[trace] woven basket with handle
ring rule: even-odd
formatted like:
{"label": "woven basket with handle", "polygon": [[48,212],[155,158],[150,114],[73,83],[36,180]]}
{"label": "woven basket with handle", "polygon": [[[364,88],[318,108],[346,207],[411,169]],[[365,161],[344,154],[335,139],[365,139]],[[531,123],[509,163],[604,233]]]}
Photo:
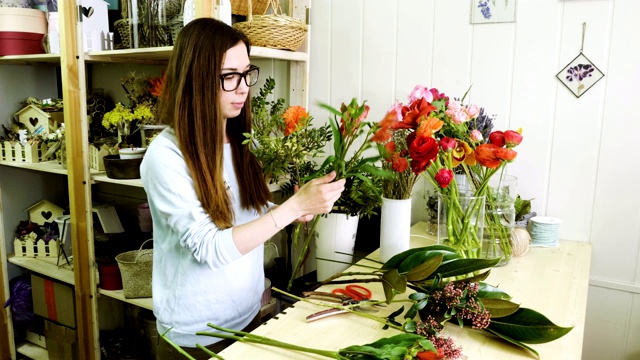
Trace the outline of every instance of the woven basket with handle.
{"label": "woven basket with handle", "polygon": [[[252,15],[250,12],[245,22],[238,22],[232,25],[244,33],[249,39],[252,46],[258,46],[295,51],[305,39],[307,31],[307,25],[302,21],[283,14],[278,0],[269,0],[269,6],[273,8],[273,14],[265,15]],[[252,0],[248,0],[249,10],[252,6]]]}
{"label": "woven basket with handle", "polygon": [[[231,0],[232,14],[247,16],[249,12],[248,0]],[[265,14],[269,4],[269,0],[253,0],[252,9],[252,15],[261,15]]]}
{"label": "woven basket with handle", "polygon": [[153,239],[149,239],[142,243],[139,250],[130,251],[119,254],[115,258],[121,273],[123,286],[124,298],[143,298],[152,296],[152,271],[153,249],[142,249],[144,245]]}

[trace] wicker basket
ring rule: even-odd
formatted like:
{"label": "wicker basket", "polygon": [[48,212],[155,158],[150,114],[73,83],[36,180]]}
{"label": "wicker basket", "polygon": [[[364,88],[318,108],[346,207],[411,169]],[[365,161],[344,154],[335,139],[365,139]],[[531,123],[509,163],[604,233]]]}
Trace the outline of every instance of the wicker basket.
{"label": "wicker basket", "polygon": [[[247,16],[249,12],[249,0],[231,0],[232,10],[232,14]],[[265,14],[269,4],[269,0],[254,0],[252,6],[252,15],[261,15]]]}
{"label": "wicker basket", "polygon": [[148,239],[141,245],[139,250],[130,251],[122,253],[116,256],[116,260],[121,273],[123,286],[124,297],[128,299],[133,298],[143,298],[152,296],[152,272],[153,250],[142,250],[143,246],[153,239]]}
{"label": "wicker basket", "polygon": [[[282,10],[277,0],[269,0],[269,4],[273,9],[274,14],[266,15],[255,15],[249,14],[247,21],[233,24],[233,26],[244,33],[249,39],[252,46],[257,46],[296,51],[301,44],[305,40],[307,31],[307,25],[302,21],[286,15],[282,15]],[[250,8],[252,0],[248,1]]]}

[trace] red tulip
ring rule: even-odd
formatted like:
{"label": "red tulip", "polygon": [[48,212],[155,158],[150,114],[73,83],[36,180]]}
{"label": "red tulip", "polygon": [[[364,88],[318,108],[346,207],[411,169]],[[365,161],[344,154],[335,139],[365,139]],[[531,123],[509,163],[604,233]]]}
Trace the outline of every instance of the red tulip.
{"label": "red tulip", "polygon": [[454,176],[452,170],[446,168],[442,168],[436,173],[435,177],[435,181],[438,183],[440,187],[444,189],[448,187],[452,180]]}
{"label": "red tulip", "polygon": [[493,144],[497,146],[501,147],[505,145],[505,136],[504,132],[500,131],[493,131],[489,136],[489,143]]}
{"label": "red tulip", "polygon": [[507,130],[504,134],[504,141],[506,146],[509,147],[514,147],[518,145],[522,142],[523,138],[523,137],[519,132],[511,130]]}

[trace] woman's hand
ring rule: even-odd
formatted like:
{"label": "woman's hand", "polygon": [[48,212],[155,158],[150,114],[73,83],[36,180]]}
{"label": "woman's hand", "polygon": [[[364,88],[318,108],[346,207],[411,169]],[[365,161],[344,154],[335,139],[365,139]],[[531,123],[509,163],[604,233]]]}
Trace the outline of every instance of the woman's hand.
{"label": "woman's hand", "polygon": [[288,201],[294,202],[298,210],[302,215],[296,220],[306,222],[312,219],[314,215],[326,213],[330,212],[334,204],[340,197],[345,185],[345,179],[334,181],[336,175],[334,171],[322,177],[311,180],[300,188]]}

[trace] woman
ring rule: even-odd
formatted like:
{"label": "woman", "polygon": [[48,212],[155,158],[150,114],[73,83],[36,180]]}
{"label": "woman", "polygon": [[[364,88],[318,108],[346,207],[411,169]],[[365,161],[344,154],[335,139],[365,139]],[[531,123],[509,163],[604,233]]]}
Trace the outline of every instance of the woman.
{"label": "woman", "polygon": [[[293,196],[277,207],[269,202],[270,195],[259,164],[246,145],[242,145],[243,133],[251,132],[249,88],[257,82],[258,69],[249,63],[249,40],[240,32],[217,20],[203,18],[192,21],[181,30],[167,68],[163,92],[159,105],[159,120],[170,126],[156,137],[148,149],[141,167],[142,178],[152,214],[154,237],[153,302],[158,332],[196,356],[209,357],[202,351],[195,348],[197,342],[218,352],[224,345],[214,344],[218,338],[195,335],[199,331],[212,331],[206,326],[208,322],[228,328],[243,329],[256,320],[264,287],[263,258],[263,243],[294,220],[307,221],[314,215],[329,212],[344,188],[344,180],[332,182],[336,174],[330,174],[307,183]],[[172,358],[176,353],[165,341],[159,341],[158,359]]]}

